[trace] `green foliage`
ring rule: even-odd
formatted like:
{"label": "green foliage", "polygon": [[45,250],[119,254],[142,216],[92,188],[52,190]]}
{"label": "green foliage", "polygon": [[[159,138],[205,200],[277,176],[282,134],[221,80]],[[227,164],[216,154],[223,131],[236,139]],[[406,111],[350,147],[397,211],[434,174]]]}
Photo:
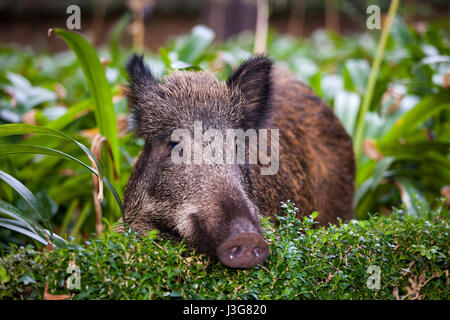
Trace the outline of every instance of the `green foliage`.
{"label": "green foliage", "polygon": [[111,88],[108,82],[102,65],[95,50],[83,37],[76,33],[67,31],[60,29],[55,29],[55,33],[64,39],[74,52],[80,64],[85,76],[88,88],[91,93],[95,108],[94,108],[97,125],[99,126],[100,132],[109,142],[116,164],[120,169],[119,147],[116,120],[116,116],[112,100]]}
{"label": "green foliage", "polygon": [[[357,160],[355,210],[357,219],[367,219],[370,212],[390,212],[392,206],[406,205],[406,214],[417,215],[421,209],[416,200],[425,200],[425,207],[433,208],[443,186],[450,185],[450,127],[449,88],[444,86],[444,75],[450,72],[449,29],[430,21],[421,32],[407,26],[398,15],[393,23],[382,57],[378,54],[379,72],[373,72],[371,88],[373,92],[365,113],[360,111],[360,105],[368,89],[368,80],[376,57],[379,35],[375,30],[362,35],[342,36],[318,30],[308,40],[270,33],[268,41],[268,55],[278,63],[287,67],[300,79],[308,84],[332,107],[353,139],[358,131],[358,114],[365,114],[361,141],[372,141]],[[89,146],[93,133],[99,132],[106,136],[112,147],[114,162],[120,175],[116,181],[107,154],[103,154],[100,161],[117,197],[107,196],[101,204],[107,222],[115,222],[120,213],[116,203],[126,185],[134,159],[142,148],[144,142],[127,131],[115,132],[116,120],[125,119],[128,113],[126,101],[118,86],[127,82],[124,66],[126,58],[131,54],[131,49],[119,47],[119,37],[130,19],[130,15],[124,15],[113,28],[107,47],[94,50],[81,36],[60,30],[55,32],[64,38],[74,51],[53,54],[35,53],[28,49],[0,48],[0,127],[24,122],[36,123],[38,128],[60,130],[84,146]],[[66,154],[78,160],[85,156],[86,151],[65,139],[56,139],[36,134],[22,134],[0,137],[0,170],[22,182],[49,211],[49,221],[59,230],[62,237],[75,233],[79,238],[94,231],[95,221],[90,169],[76,161],[67,161]],[[145,52],[145,60],[158,78],[175,69],[190,70],[214,70],[219,78],[226,79],[232,69],[249,56],[253,47],[253,35],[243,34],[221,44],[213,44],[214,33],[203,26],[196,26],[189,35],[174,37],[156,53]],[[8,185],[0,180],[0,199],[30,215],[26,202]],[[28,240],[0,227],[0,241],[5,250],[10,242],[24,244]]]}
{"label": "green foliage", "polygon": [[[55,29],[55,33],[63,39],[70,47],[76,55],[84,74],[94,105],[95,118],[100,134],[106,138],[107,144],[110,147],[112,158],[109,162],[107,150],[103,152],[103,162],[106,168],[107,176],[121,195],[122,193],[117,180],[120,178],[120,158],[118,132],[116,120],[116,115],[112,98],[112,90],[109,84],[103,67],[94,48],[80,35],[76,33],[59,29]],[[115,206],[111,206],[107,209],[112,212],[117,211]],[[116,219],[120,215],[115,215]]]}
{"label": "green foliage", "polygon": [[[355,131],[354,139],[353,144],[354,142],[355,155],[358,160],[361,156],[363,145],[362,139],[366,120],[366,115],[373,96],[375,85],[386,45],[392,23],[395,17],[395,14],[399,4],[399,0],[392,0],[390,6],[386,21],[382,29],[381,35],[372,67],[367,83],[367,89],[364,94],[361,106]],[[358,83],[366,83],[366,81],[361,81]]]}
{"label": "green foliage", "polygon": [[[295,216],[297,209],[292,202],[282,204],[283,216],[278,217],[278,229],[267,220],[263,221],[265,236],[270,244],[271,253],[265,265],[245,270],[229,269],[203,255],[194,252],[183,243],[176,243],[160,238],[155,230],[140,239],[131,230],[123,234],[107,233],[101,238],[91,238],[84,246],[69,242],[68,246],[52,252],[40,252],[30,245],[20,248],[14,247],[9,254],[0,259],[0,299],[17,299],[42,298],[45,284],[49,280],[49,294],[69,294],[74,299],[256,299],[388,299],[401,298],[448,299],[448,258],[449,238],[448,211],[442,210],[421,212],[420,217],[407,216],[403,209],[394,210],[392,216],[374,216],[364,221],[353,220],[348,224],[327,227],[314,228],[316,213],[299,221]],[[80,289],[68,290],[66,285],[68,277],[67,268],[72,262],[80,268],[81,282]],[[380,268],[380,286],[378,290],[369,289],[367,284],[371,275],[367,270],[372,264]]]}
{"label": "green foliage", "polygon": [[[48,245],[47,236],[50,236],[50,240],[56,245],[60,247],[65,245],[66,243],[63,239],[48,230],[52,230],[51,221],[51,215],[48,209],[34,196],[32,192],[19,181],[10,175],[0,170],[0,180],[4,181],[22,197],[31,211],[28,213],[6,202],[0,200],[0,213],[13,219],[0,218],[0,226],[13,230],[29,237],[39,242],[44,245]],[[70,155],[60,151],[44,147],[15,144],[0,144],[0,155],[11,154],[22,154],[26,153],[51,155],[80,164],[102,179],[115,198],[120,209],[123,212],[121,201],[119,196],[106,177],[103,177],[103,170],[101,165],[89,149],[63,132],[53,129],[24,124],[8,124],[0,126],[0,136],[7,136],[30,133],[46,135],[64,139],[74,143],[89,157],[95,161],[98,171],[76,158]],[[40,223],[44,225],[47,230],[41,227]]]}
{"label": "green foliage", "polygon": [[[7,228],[25,235],[45,245],[48,245],[47,237],[52,240],[60,246],[65,245],[65,241],[56,235],[41,227],[38,221],[31,216],[17,208],[1,200],[0,201],[0,212],[13,219],[0,218],[0,226]],[[32,209],[34,214],[38,217],[45,227],[49,228],[49,215],[48,211],[25,186],[13,177],[2,171],[0,171],[0,179],[7,183],[24,199],[28,206]]]}

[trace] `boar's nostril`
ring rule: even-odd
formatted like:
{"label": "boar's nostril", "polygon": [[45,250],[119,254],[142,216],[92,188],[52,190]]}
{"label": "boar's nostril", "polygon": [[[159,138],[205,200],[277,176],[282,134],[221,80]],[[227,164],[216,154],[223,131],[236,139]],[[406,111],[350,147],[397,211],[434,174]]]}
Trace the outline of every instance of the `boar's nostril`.
{"label": "boar's nostril", "polygon": [[217,255],[220,261],[225,265],[232,268],[248,268],[253,267],[263,262],[266,258],[269,252],[269,249],[263,238],[259,233],[253,232],[242,232],[228,239],[217,248]]}
{"label": "boar's nostril", "polygon": [[241,252],[241,248],[238,246],[236,246],[232,248],[230,252],[229,258],[232,259],[233,259]]}
{"label": "boar's nostril", "polygon": [[254,256],[259,257],[261,254],[262,250],[260,248],[256,247],[257,248],[254,248],[252,252]]}

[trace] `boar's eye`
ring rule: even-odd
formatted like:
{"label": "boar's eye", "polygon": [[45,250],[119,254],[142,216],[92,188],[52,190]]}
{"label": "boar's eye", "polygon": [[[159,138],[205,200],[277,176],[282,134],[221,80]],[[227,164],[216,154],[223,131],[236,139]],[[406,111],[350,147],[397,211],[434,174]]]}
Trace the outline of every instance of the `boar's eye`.
{"label": "boar's eye", "polygon": [[179,142],[173,141],[169,141],[168,146],[170,149],[173,149],[179,145]]}
{"label": "boar's eye", "polygon": [[171,156],[172,152],[172,151],[177,152],[178,152],[180,156],[183,156],[182,144],[181,146],[180,142],[170,141],[168,144],[169,153]]}

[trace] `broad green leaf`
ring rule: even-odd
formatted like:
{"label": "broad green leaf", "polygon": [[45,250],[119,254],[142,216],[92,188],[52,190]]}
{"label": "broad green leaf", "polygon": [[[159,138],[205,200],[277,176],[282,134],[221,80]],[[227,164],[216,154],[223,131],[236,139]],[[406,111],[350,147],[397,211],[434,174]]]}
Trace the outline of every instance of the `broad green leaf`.
{"label": "broad green leaf", "polygon": [[346,130],[351,137],[353,134],[354,128],[356,121],[360,103],[361,100],[358,94],[346,91],[338,91],[334,99],[334,106],[333,108],[335,113],[342,122]]}
{"label": "broad green leaf", "polygon": [[401,177],[397,177],[396,180],[397,186],[399,187],[402,201],[405,205],[407,209],[407,213],[414,216],[418,217],[420,211],[418,207],[418,203],[425,203],[425,199],[423,195],[412,180],[407,178]]}
{"label": "broad green leaf", "polygon": [[366,173],[371,177],[366,180],[360,184],[355,193],[355,202],[357,205],[365,194],[370,191],[374,192],[387,172],[391,164],[394,162],[395,158],[393,157],[385,157],[376,163],[375,166],[370,165],[366,165],[366,170],[371,170],[370,174]]}
{"label": "broad green leaf", "polygon": [[434,115],[445,109],[450,109],[450,104],[447,102],[450,101],[450,95],[445,93],[428,96],[422,99],[416,106],[399,118],[391,129],[379,140],[377,144],[382,151],[384,145],[388,144],[397,143],[399,139],[405,136],[409,133],[415,130],[418,126],[420,124],[427,120]]}
{"label": "broad green leaf", "polygon": [[160,57],[164,64],[166,69],[170,69],[171,63],[172,62],[170,58],[169,52],[170,51],[166,49],[168,48],[162,47],[159,50]]}
{"label": "broad green leaf", "polygon": [[372,179],[372,183],[371,187],[372,191],[376,189],[376,188],[379,184],[392,163],[394,162],[395,158],[396,157],[386,157],[382,159],[375,165],[373,176]]}
{"label": "broad green leaf", "polygon": [[7,76],[12,85],[13,91],[14,96],[18,103],[23,106],[25,110],[29,110],[34,107],[44,102],[53,101],[57,99],[56,93],[47,89],[39,87],[33,87],[27,79],[20,75],[9,72]]}
{"label": "broad green leaf", "polygon": [[404,22],[402,18],[398,16],[396,16],[394,20],[394,22],[392,26],[392,31],[391,31],[393,39],[395,39],[396,43],[401,46],[406,47],[411,47],[415,42],[414,38],[413,38],[411,33],[408,29],[408,27]]}
{"label": "broad green leaf", "polygon": [[74,105],[68,109],[66,113],[55,120],[52,121],[45,124],[46,127],[53,129],[60,130],[62,129],[74,121],[78,115],[84,111],[92,111],[93,107],[92,102],[90,99],[86,99]]}
{"label": "broad green leaf", "polygon": [[187,38],[184,44],[178,52],[178,59],[186,63],[194,65],[200,57],[204,54],[206,50],[212,42],[215,36],[214,32],[209,28],[205,26],[200,25],[193,28],[190,34]]}
{"label": "broad green leaf", "polygon": [[358,205],[363,198],[365,194],[371,190],[372,190],[373,180],[373,178],[370,178],[366,180],[356,189],[354,198],[355,200],[355,204]]}
{"label": "broad green leaf", "polygon": [[368,80],[368,76],[370,73],[370,68],[369,63],[365,60],[360,59],[356,60],[357,59],[348,59],[345,64],[345,71],[347,72],[351,82],[351,84],[347,84],[347,87],[356,89],[358,92],[363,93],[366,88],[366,85]]}
{"label": "broad green leaf", "polygon": [[332,100],[339,92],[343,91],[344,87],[342,76],[334,74],[330,74],[332,75],[327,75],[320,79],[319,77],[318,81],[320,81],[320,85],[313,89],[317,92],[320,96],[322,91],[322,95],[328,100]]}

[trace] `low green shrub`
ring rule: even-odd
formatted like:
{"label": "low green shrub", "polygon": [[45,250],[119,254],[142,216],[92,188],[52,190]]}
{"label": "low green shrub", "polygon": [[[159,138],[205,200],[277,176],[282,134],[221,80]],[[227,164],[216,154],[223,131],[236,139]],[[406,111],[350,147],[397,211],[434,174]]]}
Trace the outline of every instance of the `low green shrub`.
{"label": "low green shrub", "polygon": [[[100,238],[94,238],[81,245],[69,242],[67,247],[45,252],[38,251],[31,245],[23,247],[12,246],[10,251],[0,259],[0,299],[42,299],[45,285],[48,279],[48,293],[55,295],[68,294],[74,299],[328,299],[448,299],[448,268],[449,236],[448,211],[443,209],[423,212],[418,218],[405,214],[403,209],[395,209],[391,216],[371,216],[369,220],[351,222],[337,226],[314,228],[316,213],[301,220],[295,218],[296,208],[292,202],[282,204],[284,214],[278,218],[279,228],[264,218],[262,223],[266,239],[270,243],[271,253],[266,263],[253,269],[241,270],[229,269],[205,256],[194,252],[183,242],[177,243],[158,237],[155,230],[140,239],[131,229],[123,234],[109,232]],[[72,282],[67,267],[75,265],[79,268],[81,278],[80,289],[67,289],[67,281]],[[378,271],[380,280],[378,290],[376,278]]]}

